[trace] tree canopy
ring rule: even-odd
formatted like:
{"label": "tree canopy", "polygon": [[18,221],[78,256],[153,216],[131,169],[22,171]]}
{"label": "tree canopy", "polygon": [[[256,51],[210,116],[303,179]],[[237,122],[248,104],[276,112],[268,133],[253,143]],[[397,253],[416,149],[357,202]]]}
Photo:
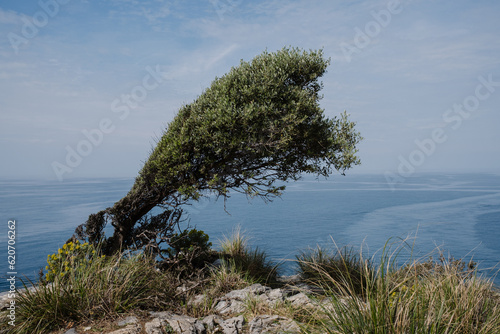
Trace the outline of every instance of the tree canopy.
{"label": "tree canopy", "polygon": [[[167,240],[174,224],[180,220],[183,205],[202,196],[213,194],[227,198],[232,190],[268,200],[280,195],[285,188],[276,181],[298,180],[305,172],[327,177],[335,170],[342,172],[360,163],[355,145],[362,139],[345,112],[339,117],[327,118],[319,105],[322,83],[318,79],[325,73],[330,60],[324,58],[322,50],[305,51],[295,48],[284,48],[274,53],[264,52],[249,62],[243,61],[220,78],[216,78],[208,88],[192,103],[184,105],[166,129],[148,158],[128,194],[113,206],[90,216],[88,221],[77,229],[77,235],[92,242],[103,242],[108,253],[134,245],[142,247],[157,243],[159,238]],[[105,239],[103,229],[109,221],[115,229],[113,235]],[[156,216],[148,215],[153,208],[163,208],[162,213]]]}

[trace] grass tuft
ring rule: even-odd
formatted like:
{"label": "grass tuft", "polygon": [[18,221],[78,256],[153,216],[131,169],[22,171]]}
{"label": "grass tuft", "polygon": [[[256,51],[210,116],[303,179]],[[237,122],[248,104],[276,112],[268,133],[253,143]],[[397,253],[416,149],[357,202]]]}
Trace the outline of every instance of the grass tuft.
{"label": "grass tuft", "polygon": [[248,239],[241,231],[239,227],[234,230],[231,237],[225,237],[220,243],[221,252],[220,253],[222,258],[221,261],[224,262],[230,261],[230,265],[235,266],[237,270],[247,275],[256,283],[264,283],[272,285],[277,281],[279,266],[268,259],[267,254],[257,248],[251,249],[248,245]]}
{"label": "grass tuft", "polygon": [[340,292],[348,292],[358,296],[364,295],[366,284],[373,276],[374,270],[369,261],[363,259],[362,255],[355,252],[353,248],[337,248],[334,252],[318,246],[316,248],[303,251],[296,257],[299,273],[304,281],[311,285],[324,289]]}
{"label": "grass tuft", "polygon": [[[385,247],[379,265],[374,275],[368,275],[363,283],[363,299],[359,296],[351,285],[345,285],[340,289],[328,289],[326,302],[321,303],[321,311],[315,326],[309,328],[306,332],[337,333],[498,333],[500,329],[500,300],[497,288],[493,286],[492,281],[481,278],[465,261],[450,259],[441,256],[439,261],[430,260],[425,262],[415,260],[400,266],[395,265],[397,258],[392,257],[400,251],[390,253]],[[333,279],[322,267],[316,267],[319,277],[330,279],[334,284]],[[326,286],[339,286],[326,282]]]}
{"label": "grass tuft", "polygon": [[28,289],[19,295],[16,301],[16,326],[10,329],[12,333],[43,333],[64,327],[69,323],[114,317],[121,313],[134,309],[167,309],[172,303],[175,291],[173,279],[166,274],[157,271],[152,260],[141,254],[137,255],[123,256],[119,255],[105,258],[97,257],[85,267],[81,266],[67,270],[63,278],[56,277],[51,284],[35,284],[29,281],[23,283],[26,287],[32,284],[33,290]]}

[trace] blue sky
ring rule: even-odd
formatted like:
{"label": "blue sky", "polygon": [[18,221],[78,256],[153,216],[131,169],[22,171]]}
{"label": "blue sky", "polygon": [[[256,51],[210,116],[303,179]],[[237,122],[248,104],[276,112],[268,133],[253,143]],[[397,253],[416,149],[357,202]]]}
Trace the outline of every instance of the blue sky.
{"label": "blue sky", "polygon": [[171,0],[165,1],[108,0],[104,1],[62,0],[20,1],[6,0],[0,6],[0,147],[2,158],[0,178],[39,178],[61,180],[78,177],[135,177],[157,139],[182,105],[192,101],[207,88],[216,76],[221,76],[242,60],[250,60],[264,50],[274,51],[285,46],[295,46],[307,49],[323,49],[332,62],[324,79],[322,106],[329,118],[347,110],[365,139],[359,146],[362,163],[351,172],[360,173],[380,173],[393,182],[402,182],[406,177],[429,171],[454,172],[500,172],[500,45],[498,39],[500,28],[500,1],[326,1]]}

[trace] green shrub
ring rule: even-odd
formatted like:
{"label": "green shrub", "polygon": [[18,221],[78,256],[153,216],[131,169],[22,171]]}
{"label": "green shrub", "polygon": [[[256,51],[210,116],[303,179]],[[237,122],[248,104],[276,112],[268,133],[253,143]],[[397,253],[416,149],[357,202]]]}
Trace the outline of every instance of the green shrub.
{"label": "green shrub", "polygon": [[26,288],[29,283],[35,288],[19,294],[16,300],[16,327],[10,329],[12,333],[45,333],[65,327],[69,323],[117,316],[119,314],[133,309],[160,310],[168,309],[173,303],[175,299],[176,280],[167,273],[162,273],[156,270],[154,261],[141,254],[124,256],[97,257],[81,266],[64,268],[64,276],[55,276],[51,284],[35,284],[31,282],[23,282]]}
{"label": "green shrub", "polygon": [[170,248],[166,250],[166,254],[171,258],[177,258],[182,257],[194,252],[205,253],[209,251],[212,245],[209,241],[209,236],[203,231],[195,229],[187,229],[182,232],[174,234],[170,239],[169,246],[170,244]]}
{"label": "green shrub", "polygon": [[92,263],[93,258],[96,256],[96,248],[88,243],[81,243],[77,240],[74,242],[65,243],[56,253],[47,256],[47,265],[45,268],[46,272],[45,279],[48,282],[54,282],[56,277],[63,278],[67,276],[74,268],[85,267]]}
{"label": "green shrub", "polygon": [[162,254],[167,257],[159,264],[162,269],[173,272],[180,278],[185,278],[198,275],[205,271],[206,264],[212,262],[217,258],[215,253],[211,249],[212,244],[209,240],[209,236],[203,231],[195,229],[187,229],[179,233],[174,234],[169,241],[170,248],[166,249]]}

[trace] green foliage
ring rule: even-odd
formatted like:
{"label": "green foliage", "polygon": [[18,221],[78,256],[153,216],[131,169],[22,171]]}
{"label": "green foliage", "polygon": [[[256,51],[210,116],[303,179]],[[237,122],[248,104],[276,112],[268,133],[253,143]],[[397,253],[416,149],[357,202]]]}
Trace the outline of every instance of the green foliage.
{"label": "green foliage", "polygon": [[152,260],[141,254],[125,256],[118,255],[106,257],[97,257],[85,266],[70,267],[65,272],[63,280],[56,276],[51,284],[32,284],[35,290],[27,290],[16,297],[16,327],[10,329],[9,333],[45,333],[65,327],[68,323],[93,320],[114,317],[121,313],[135,309],[154,310],[164,310],[169,308],[175,299],[175,293],[176,281],[170,274],[157,271]]}
{"label": "green foliage", "polygon": [[334,118],[328,118],[319,104],[322,84],[319,80],[325,73],[330,61],[324,58],[322,50],[305,51],[297,48],[284,48],[273,53],[265,51],[249,62],[243,61],[223,76],[214,80],[210,86],[193,102],[182,107],[167,128],[141,170],[130,192],[112,207],[90,216],[85,229],[79,229],[78,235],[90,235],[92,240],[102,240],[103,226],[110,220],[115,229],[114,235],[104,241],[107,254],[127,247],[139,237],[135,235],[134,225],[155,207],[176,209],[190,201],[211,194],[228,198],[230,191],[245,193],[249,196],[270,200],[281,194],[286,187],[277,185],[277,181],[298,180],[305,172],[327,177],[335,170],[342,172],[360,163],[356,146],[362,138],[355,128],[355,123],[349,120],[346,113]]}
{"label": "green foliage", "polygon": [[186,254],[194,252],[208,252],[213,244],[209,240],[209,236],[203,231],[195,229],[187,229],[179,233],[174,234],[170,239],[170,248],[166,250],[166,252],[170,258],[177,258]]}
{"label": "green foliage", "polygon": [[85,270],[87,266],[91,264],[93,259],[97,256],[95,247],[87,243],[81,243],[77,240],[74,242],[71,241],[66,243],[55,253],[47,256],[47,265],[45,269],[47,272],[44,279],[48,282],[54,282],[55,278],[63,279],[69,275],[75,268]]}
{"label": "green foliage", "polygon": [[355,146],[361,138],[354,128],[354,123],[348,121],[345,114],[339,119],[327,119],[319,106],[321,83],[317,81],[326,71],[329,61],[323,58],[322,51],[305,51],[285,48],[275,53],[265,52],[249,62],[243,62],[221,78],[217,78],[195,101],[182,107],[175,119],[171,122],[141,172],[136,185],[152,182],[160,186],[174,186],[176,191],[188,198],[199,198],[204,190],[212,191],[219,195],[226,195],[231,188],[253,196],[278,195],[284,188],[274,186],[274,180],[297,179],[303,172],[320,174],[327,176],[333,168],[343,171],[358,163]]}
{"label": "green foliage", "polygon": [[176,233],[171,236],[169,242],[170,247],[163,252],[168,258],[162,262],[163,267],[171,271],[175,271],[179,277],[186,277],[192,275],[196,275],[199,270],[203,270],[207,262],[213,261],[215,256],[211,249],[212,244],[209,240],[209,236],[203,231],[195,229],[186,229],[180,233]]}

